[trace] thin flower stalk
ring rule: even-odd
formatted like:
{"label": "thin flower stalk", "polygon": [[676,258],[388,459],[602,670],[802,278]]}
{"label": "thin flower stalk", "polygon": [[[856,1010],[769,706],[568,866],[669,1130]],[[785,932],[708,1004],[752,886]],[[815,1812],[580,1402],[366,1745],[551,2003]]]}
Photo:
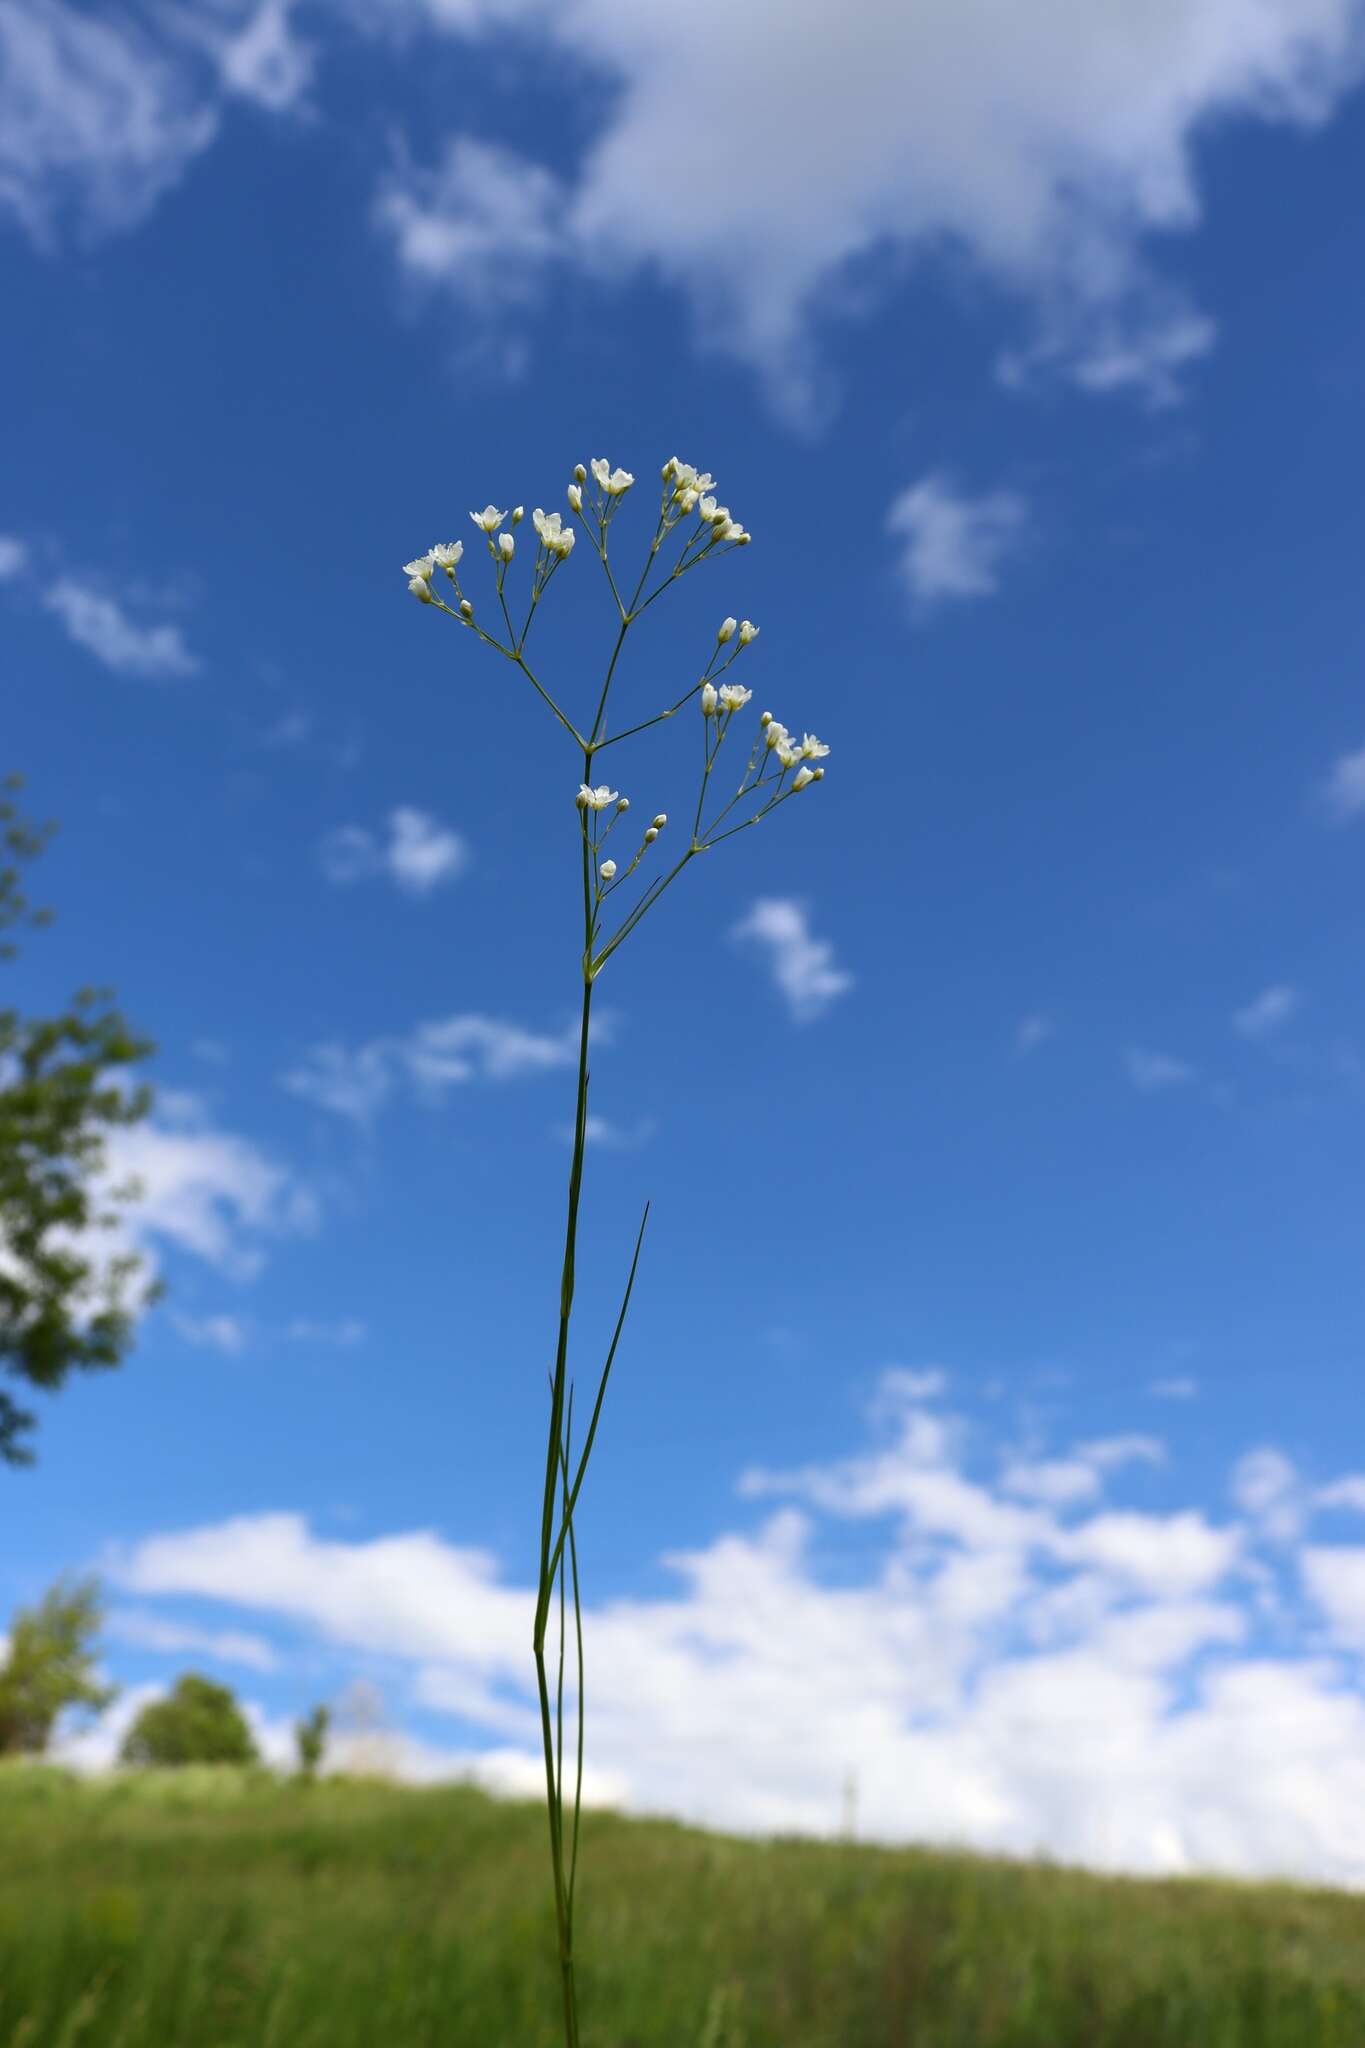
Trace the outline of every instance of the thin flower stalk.
{"label": "thin flower stalk", "polygon": [[[578,2007],[574,1937],[585,1743],[583,1621],[575,1520],[639,1269],[650,1206],[645,1207],[583,1441],[575,1457],[570,1343],[587,1138],[591,1017],[595,984],[611,959],[696,857],[767,818],[823,776],[828,747],[808,734],[800,742],[765,711],[733,794],[708,814],[712,779],[737,717],[745,713],[753,693],[727,673],[759,635],[751,620],[725,616],[697,679],[659,708],[610,732],[607,719],[628,635],[661,595],[697,567],[749,544],[749,534],[716,499],[714,478],[673,457],[662,468],[659,510],[634,584],[619,582],[611,558],[612,528],[636,482],[633,474],[598,457],[576,466],[566,492],[567,513],[533,510],[534,550],[517,542],[523,507],[507,512],[492,503],[469,514],[489,557],[496,610],[505,639],[485,626],[459,577],[465,543],[442,542],[403,566],[409,591],[420,603],[450,618],[522,672],[574,748],[579,777],[576,795],[581,883],[580,1010],[575,1105],[540,1513],[537,1585],[532,1641],[542,1733],[558,1962],[566,2048],[578,2048]],[[571,558],[579,532],[599,559],[616,615],[612,644],[586,729],[526,661],[526,639],[552,582]],[[599,776],[598,755],[685,712],[690,705],[702,726],[703,761],[690,832],[668,867],[648,874],[669,818],[655,811],[632,855],[605,847],[630,810],[630,799]],[[576,1736],[566,1765],[566,1672],[570,1604],[576,1680],[571,1690]],[[523,623],[515,625],[514,579],[529,575]],[[559,1634],[552,1670],[548,1642],[556,1608]],[[453,604],[435,589],[438,577],[450,587]]]}

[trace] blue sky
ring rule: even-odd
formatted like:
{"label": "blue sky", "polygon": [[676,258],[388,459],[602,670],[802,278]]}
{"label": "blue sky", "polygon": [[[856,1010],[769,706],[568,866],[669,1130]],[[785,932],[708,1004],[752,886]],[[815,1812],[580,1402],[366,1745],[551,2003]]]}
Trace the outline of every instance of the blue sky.
{"label": "blue sky", "polygon": [[[1360,582],[1362,14],[1347,2],[1032,9],[1025,36],[984,6],[644,11],[613,1],[93,9],[23,0],[0,23],[0,249],[7,418],[0,510],[5,759],[62,829],[41,874],[60,919],[8,973],[26,1008],[103,978],[157,1042],[161,1110],[130,1155],[148,1190],[137,1235],[170,1284],[125,1369],[43,1405],[37,1468],[5,1479],[0,1599],[30,1598],[62,1567],[99,1563],[115,1601],[107,1652],[126,1699],[81,1753],[105,1755],[131,1705],[193,1661],[239,1684],[271,1745],[314,1697],[377,1688],[401,1767],[534,1785],[524,1638],[573,1079],[577,758],[523,681],[404,593],[402,562],[451,535],[482,598],[471,507],[563,504],[572,464],[603,453],[641,478],[612,531],[614,559],[646,544],[657,466],[673,453],[712,471],[754,543],[703,567],[640,624],[619,688],[641,717],[694,680],[727,613],[759,622],[741,672],[761,705],[833,747],[822,786],[692,869],[601,980],[578,1363],[591,1375],[646,1195],[656,1207],[583,1522],[597,1790],[739,1826],[833,1827],[852,1771],[867,1832],[946,1836],[1145,1869],[1216,1865],[1365,1878],[1348,1815],[1365,1748],[1365,1523],[1359,1201],[1365,1050],[1358,928],[1365,789]],[[546,597],[541,662],[582,706],[611,630],[601,570],[581,546]],[[608,759],[636,814],[684,814],[697,754],[682,719]]]}

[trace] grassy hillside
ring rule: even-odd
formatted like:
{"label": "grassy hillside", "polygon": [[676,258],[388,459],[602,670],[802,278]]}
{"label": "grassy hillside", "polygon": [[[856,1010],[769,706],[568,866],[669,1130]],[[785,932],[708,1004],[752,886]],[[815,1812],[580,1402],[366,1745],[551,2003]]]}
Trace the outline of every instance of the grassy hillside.
{"label": "grassy hillside", "polygon": [[[1365,2041],[1365,1899],[1279,1887],[1127,1882],[949,1855],[786,1842],[752,1843],[596,1815],[588,1819],[581,1915],[584,2048],[1043,2048],[1361,2048]],[[53,1771],[0,1766],[0,2048],[549,2048],[558,2043],[541,1815],[461,1788],[420,1791],[364,1784],[284,1785],[229,1771],[80,1785]]]}

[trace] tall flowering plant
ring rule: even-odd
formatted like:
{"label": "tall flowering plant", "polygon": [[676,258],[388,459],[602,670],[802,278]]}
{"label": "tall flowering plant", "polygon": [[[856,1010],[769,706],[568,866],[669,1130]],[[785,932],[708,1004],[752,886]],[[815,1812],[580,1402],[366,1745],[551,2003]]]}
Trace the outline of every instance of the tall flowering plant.
{"label": "tall flowering plant", "polygon": [[[539,1529],[539,1571],[532,1641],[540,1708],[566,2048],[577,2048],[578,2026],[574,1963],[574,1914],[584,1751],[582,1615],[574,1520],[637,1272],[649,1209],[645,1206],[619,1311],[582,1442],[575,1448],[569,1343],[588,1114],[590,1019],[595,986],[608,963],[692,860],[770,816],[823,777],[828,747],[810,733],[798,738],[766,710],[757,722],[738,780],[725,778],[721,761],[736,725],[753,693],[729,673],[759,634],[751,621],[725,617],[701,673],[673,703],[619,729],[610,729],[611,691],[627,636],[645,612],[687,573],[749,543],[751,535],[716,501],[714,479],[675,458],[664,464],[658,516],[637,578],[627,597],[612,565],[612,526],[636,478],[599,457],[575,468],[566,492],[569,514],[533,510],[534,552],[529,588],[517,599],[513,578],[524,507],[502,512],[493,503],[470,515],[491,561],[493,605],[479,612],[461,582],[464,542],[442,543],[405,565],[409,591],[420,603],[440,611],[522,672],[577,752],[582,777],[574,798],[582,868],[581,1014],[576,1102]],[[601,563],[615,616],[615,636],[589,724],[570,714],[527,658],[528,639],[551,583],[573,552],[580,532]],[[602,778],[601,755],[685,711],[699,712],[704,754],[696,805],[683,845],[670,865],[654,865],[669,818],[656,812],[633,847],[625,821],[631,801]],[[576,1676],[575,1743],[566,1813],[565,1670],[570,1600]],[[558,1640],[552,1656],[546,1647],[556,1618]],[[626,842],[609,845],[619,827]]]}

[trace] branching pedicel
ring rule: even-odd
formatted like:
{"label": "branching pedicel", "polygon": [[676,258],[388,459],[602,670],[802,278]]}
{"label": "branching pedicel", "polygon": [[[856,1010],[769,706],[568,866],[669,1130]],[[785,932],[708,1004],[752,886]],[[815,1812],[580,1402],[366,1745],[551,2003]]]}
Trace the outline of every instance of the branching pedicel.
{"label": "branching pedicel", "polygon": [[[622,1302],[582,1446],[575,1461],[572,1437],[573,1387],[568,1375],[568,1341],[574,1291],[576,1237],[587,1128],[589,1026],[594,985],[607,962],[694,857],[771,816],[785,802],[823,777],[828,747],[808,733],[799,740],[765,711],[734,793],[722,801],[714,785],[722,748],[753,693],[725,677],[759,632],[749,620],[723,619],[704,672],[676,701],[642,721],[610,733],[607,718],[613,680],[628,631],[655,600],[690,570],[749,542],[750,536],[714,498],[714,479],[673,458],[663,466],[660,514],[632,595],[623,598],[609,558],[609,530],[635,478],[597,457],[587,470],[579,464],[567,491],[569,511],[602,563],[619,626],[587,733],[571,719],[526,660],[527,639],[550,583],[575,548],[576,531],[558,513],[532,512],[536,548],[526,612],[515,625],[507,588],[524,508],[504,512],[491,505],[471,515],[492,560],[499,624],[487,631],[458,578],[464,543],[446,542],[404,566],[412,595],[455,620],[523,672],[580,754],[582,778],[576,799],[581,845],[583,916],[582,995],[576,1110],[540,1528],[539,1579],[533,1638],[542,1724],[566,2048],[578,2048],[573,1936],[583,1758],[583,1674],[581,1609],[573,1519],[636,1276],[648,1208],[646,1203]],[[701,713],[705,760],[687,842],[671,868],[628,889],[669,822],[656,813],[624,867],[605,848],[630,807],[628,799],[595,777],[601,753],[683,712],[695,699]],[[566,1618],[568,1593],[572,1596],[578,1706],[572,1797],[566,1837],[563,1757]],[[553,1702],[545,1646],[557,1591],[559,1641]],[[456,600],[448,604],[432,586],[442,571]]]}

